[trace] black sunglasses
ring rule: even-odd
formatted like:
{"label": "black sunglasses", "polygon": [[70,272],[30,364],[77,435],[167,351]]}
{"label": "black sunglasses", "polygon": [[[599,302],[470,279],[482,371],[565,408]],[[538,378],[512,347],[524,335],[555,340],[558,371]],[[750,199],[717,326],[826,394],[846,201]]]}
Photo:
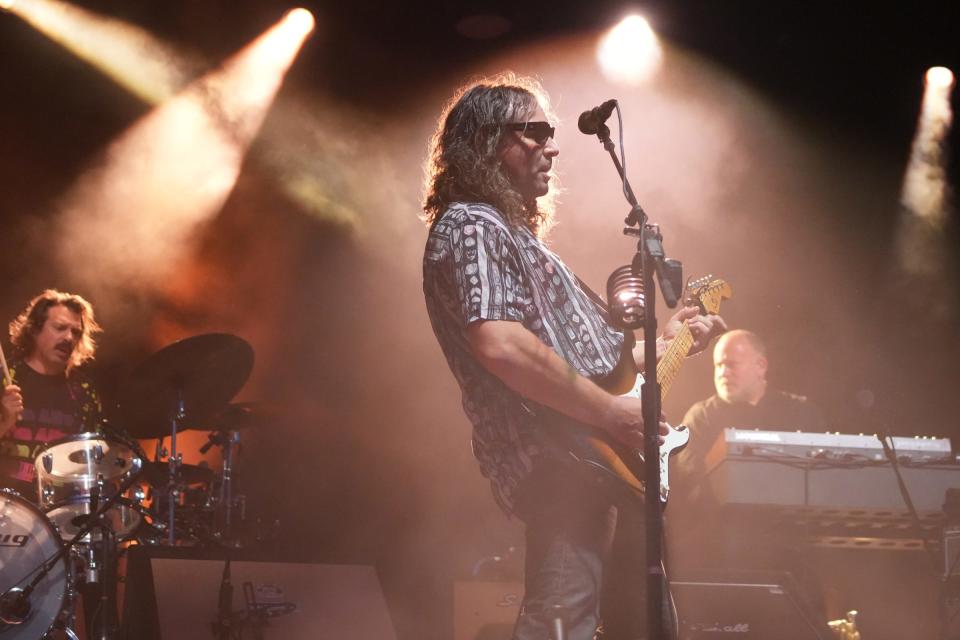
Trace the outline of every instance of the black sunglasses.
{"label": "black sunglasses", "polygon": [[539,145],[544,145],[549,138],[553,138],[555,134],[555,127],[544,121],[534,121],[536,122],[508,123],[503,126],[507,129],[514,131],[519,131],[523,136],[533,140]]}

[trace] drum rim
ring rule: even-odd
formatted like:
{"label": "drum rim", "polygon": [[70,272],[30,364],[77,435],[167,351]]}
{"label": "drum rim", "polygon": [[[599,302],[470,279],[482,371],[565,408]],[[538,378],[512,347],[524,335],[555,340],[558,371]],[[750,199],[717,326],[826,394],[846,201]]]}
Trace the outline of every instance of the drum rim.
{"label": "drum rim", "polygon": [[59,445],[77,441],[103,440],[124,445],[136,453],[130,443],[121,438],[112,435],[97,431],[86,431],[67,435],[46,443],[43,450],[37,454],[37,458],[46,449]]}
{"label": "drum rim", "polygon": [[112,481],[128,477],[130,473],[138,472],[143,466],[145,460],[133,442],[99,432],[94,431],[73,434],[45,443],[42,449],[37,452],[33,459],[37,482],[43,477],[56,479],[62,481],[60,484],[72,482],[76,483],[79,479],[94,480],[85,474],[70,476],[41,472],[43,456],[55,447],[75,442],[90,442],[103,441],[124,447],[129,451],[131,459],[130,467],[120,474],[104,479]]}

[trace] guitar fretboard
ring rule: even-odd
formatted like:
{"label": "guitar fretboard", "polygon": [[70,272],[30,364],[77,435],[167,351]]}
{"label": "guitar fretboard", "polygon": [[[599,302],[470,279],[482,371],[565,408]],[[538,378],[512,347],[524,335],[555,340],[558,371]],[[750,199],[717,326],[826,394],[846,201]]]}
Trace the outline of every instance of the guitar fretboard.
{"label": "guitar fretboard", "polygon": [[676,378],[689,351],[693,344],[694,339],[686,321],[685,320],[680,330],[658,363],[657,368],[657,378],[661,387],[661,399],[666,397],[672,384]]}

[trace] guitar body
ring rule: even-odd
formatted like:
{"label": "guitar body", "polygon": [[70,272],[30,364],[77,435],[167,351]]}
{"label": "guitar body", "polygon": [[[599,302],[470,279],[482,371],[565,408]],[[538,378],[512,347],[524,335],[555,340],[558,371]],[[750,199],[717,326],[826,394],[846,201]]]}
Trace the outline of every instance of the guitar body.
{"label": "guitar body", "polygon": [[[566,419],[556,421],[553,429],[572,458],[598,472],[615,480],[634,494],[641,496],[645,495],[644,476],[645,461],[643,451],[632,449],[613,440],[598,430]],[[611,394],[640,398],[644,378],[637,370],[631,351],[635,343],[632,333],[627,333],[620,359],[614,370],[604,377],[594,381]],[[662,397],[666,396],[693,343],[693,337],[685,323],[657,365],[657,378],[660,383]],[[675,428],[670,425],[659,452],[660,477],[659,498],[665,506],[669,493],[669,462],[671,457],[682,450],[689,441],[690,433],[686,426],[681,425]],[[710,281],[709,277],[688,285],[691,290],[685,300],[686,304],[699,306],[704,313],[718,313],[720,300],[731,297],[731,287],[722,280]]]}
{"label": "guitar body", "polygon": [[[612,478],[638,496],[645,495],[644,477],[645,459],[642,450],[632,449],[615,441],[595,429],[565,419],[556,425],[570,456],[578,462],[586,465]],[[625,347],[617,368],[606,377],[595,381],[600,386],[610,392],[619,395],[639,398],[644,378],[637,372],[629,349]],[[662,503],[666,504],[669,491],[669,458],[684,448],[689,440],[690,432],[683,424],[675,428],[668,425],[668,433],[660,447],[660,485],[659,496]],[[633,374],[629,386],[624,392],[629,378],[625,377],[631,369]]]}

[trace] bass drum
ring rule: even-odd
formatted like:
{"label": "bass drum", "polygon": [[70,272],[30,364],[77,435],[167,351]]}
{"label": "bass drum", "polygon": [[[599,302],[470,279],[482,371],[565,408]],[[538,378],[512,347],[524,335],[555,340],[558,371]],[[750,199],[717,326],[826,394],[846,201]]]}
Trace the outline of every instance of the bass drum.
{"label": "bass drum", "polygon": [[[24,588],[29,585],[41,564],[50,559],[62,549],[63,544],[55,528],[37,507],[12,491],[0,490],[0,594],[14,587]],[[46,637],[61,617],[66,615],[72,603],[70,557],[67,553],[40,581],[29,596],[30,610],[25,620],[18,624],[11,624],[5,620],[0,620],[0,640],[35,640]]]}

